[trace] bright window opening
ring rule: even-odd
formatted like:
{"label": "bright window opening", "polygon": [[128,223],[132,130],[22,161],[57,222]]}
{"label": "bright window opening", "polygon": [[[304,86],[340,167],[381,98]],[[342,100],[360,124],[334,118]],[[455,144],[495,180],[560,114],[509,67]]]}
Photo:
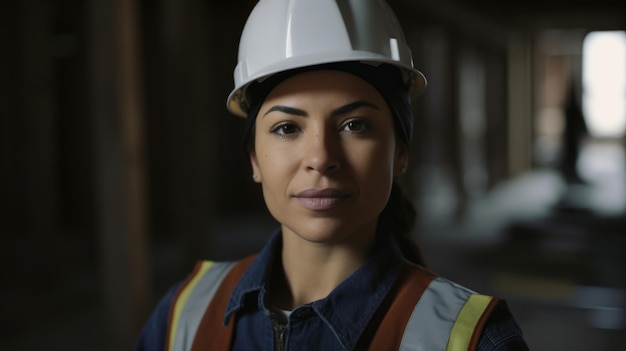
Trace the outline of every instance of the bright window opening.
{"label": "bright window opening", "polygon": [[623,136],[626,130],[626,31],[608,31],[606,32],[591,32],[585,38],[583,45],[583,92],[582,105],[589,131],[593,137],[602,138],[618,138]]}

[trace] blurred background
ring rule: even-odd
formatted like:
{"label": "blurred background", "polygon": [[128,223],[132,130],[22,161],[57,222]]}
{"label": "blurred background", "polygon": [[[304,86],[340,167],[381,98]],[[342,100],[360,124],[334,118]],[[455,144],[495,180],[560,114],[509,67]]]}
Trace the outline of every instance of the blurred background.
{"label": "blurred background", "polygon": [[[257,251],[276,225],[266,212],[258,186],[253,183],[242,144],[244,121],[227,114],[225,100],[230,91],[240,32],[256,0],[137,0],[26,0],[0,2],[0,239],[1,300],[0,345],[1,350],[129,350],[153,307],[167,288],[190,272],[196,259],[235,259]],[[413,51],[415,64],[428,77],[429,87],[414,105],[416,121],[410,170],[401,182],[419,211],[415,234],[432,269],[475,290],[507,298],[532,350],[626,350],[626,164],[624,155],[626,114],[626,3],[618,0],[577,1],[389,0],[404,28]]]}

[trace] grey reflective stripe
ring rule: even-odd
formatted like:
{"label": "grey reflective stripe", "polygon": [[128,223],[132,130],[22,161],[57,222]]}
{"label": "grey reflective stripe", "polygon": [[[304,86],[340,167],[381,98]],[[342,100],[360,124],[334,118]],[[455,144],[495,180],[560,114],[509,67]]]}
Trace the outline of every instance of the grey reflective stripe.
{"label": "grey reflective stripe", "polygon": [[413,311],[405,329],[402,341],[400,347],[400,351],[445,351],[447,346],[450,333],[460,311],[468,300],[475,292],[446,279],[439,277],[432,281],[419,300]]}
{"label": "grey reflective stripe", "polygon": [[210,302],[213,298],[217,289],[229,271],[230,271],[237,262],[214,262],[210,268],[202,275],[190,293],[180,314],[177,328],[174,334],[174,339],[173,348],[169,351],[188,351],[191,349],[195,335],[201,320]]}

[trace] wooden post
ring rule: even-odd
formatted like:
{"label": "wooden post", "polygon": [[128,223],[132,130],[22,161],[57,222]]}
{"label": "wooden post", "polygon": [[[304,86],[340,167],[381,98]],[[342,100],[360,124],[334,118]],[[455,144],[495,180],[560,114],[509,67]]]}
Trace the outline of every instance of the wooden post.
{"label": "wooden post", "polygon": [[97,183],[96,195],[97,223],[100,248],[103,291],[112,334],[114,341],[120,348],[129,349],[147,314],[150,303],[150,282],[148,265],[145,156],[138,44],[137,1],[127,0],[92,0],[89,7],[90,39],[91,81],[92,85],[91,98],[94,125]]}
{"label": "wooden post", "polygon": [[[10,68],[12,54],[0,55],[0,112],[0,152],[0,235],[3,237],[0,242],[6,243],[9,225],[10,211],[12,199],[9,185],[13,178],[12,164],[14,163],[14,158],[12,148],[13,141],[12,138],[10,117],[12,109],[12,95]],[[9,51],[14,49],[14,44],[11,40],[12,31],[9,29],[14,25],[10,17],[14,7],[13,3],[3,2],[0,5],[0,42],[5,43],[5,50]],[[7,244],[3,244],[0,253],[3,257],[7,257],[10,250]]]}
{"label": "wooden post", "polygon": [[532,150],[533,126],[532,119],[533,111],[532,80],[532,42],[530,33],[519,31],[511,34],[508,50],[508,132],[509,139],[508,148],[508,177],[511,178],[523,172],[532,168]]}
{"label": "wooden post", "polygon": [[22,222],[26,233],[33,238],[37,238],[39,245],[33,245],[33,250],[40,250],[40,254],[35,253],[35,257],[42,257],[57,233],[59,220],[57,182],[57,156],[55,125],[54,75],[49,49],[48,29],[52,20],[51,5],[46,2],[34,1],[24,1],[17,5],[19,20],[18,55],[22,58],[18,65],[17,88],[14,96],[16,100],[14,113],[19,113],[19,118],[13,118],[14,133],[11,137],[19,156],[14,165],[15,169],[11,171],[15,178],[17,191],[14,195],[20,212],[23,216]]}
{"label": "wooden post", "polygon": [[[213,58],[209,53],[210,46],[208,9],[206,3],[187,0],[165,0],[160,3],[161,20],[158,27],[159,37],[159,49],[157,53],[162,59],[162,65],[159,69],[158,76],[160,95],[163,99],[157,103],[168,130],[165,132],[167,144],[166,169],[170,181],[168,189],[170,202],[169,213],[173,237],[182,241],[184,250],[181,262],[186,272],[192,269],[194,262],[206,256],[208,245],[210,221],[214,213],[214,192],[219,152],[217,143],[219,108],[224,109],[222,101],[216,102],[220,97],[211,91],[211,84],[216,74],[211,70],[222,69],[210,66]],[[217,56],[222,52],[216,48],[212,55]]]}
{"label": "wooden post", "polygon": [[506,75],[506,48],[498,48],[489,52],[486,65],[487,73],[487,97],[486,101],[487,115],[487,147],[485,151],[488,164],[488,187],[490,188],[506,180],[509,162],[508,160],[507,143],[508,139],[506,99],[507,101],[506,88],[507,84]]}

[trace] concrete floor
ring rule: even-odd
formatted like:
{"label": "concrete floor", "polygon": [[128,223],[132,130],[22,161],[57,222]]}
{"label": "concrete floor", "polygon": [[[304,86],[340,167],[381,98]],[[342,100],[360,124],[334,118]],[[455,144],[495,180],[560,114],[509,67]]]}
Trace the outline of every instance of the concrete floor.
{"label": "concrete floor", "polygon": [[474,201],[466,217],[457,222],[445,221],[426,224],[419,231],[420,241],[432,268],[441,274],[479,291],[506,298],[524,333],[531,350],[626,350],[626,167],[623,150],[620,146],[598,143],[587,146],[580,157],[579,170],[587,184],[566,185],[557,173],[551,170],[533,171],[502,185]]}

